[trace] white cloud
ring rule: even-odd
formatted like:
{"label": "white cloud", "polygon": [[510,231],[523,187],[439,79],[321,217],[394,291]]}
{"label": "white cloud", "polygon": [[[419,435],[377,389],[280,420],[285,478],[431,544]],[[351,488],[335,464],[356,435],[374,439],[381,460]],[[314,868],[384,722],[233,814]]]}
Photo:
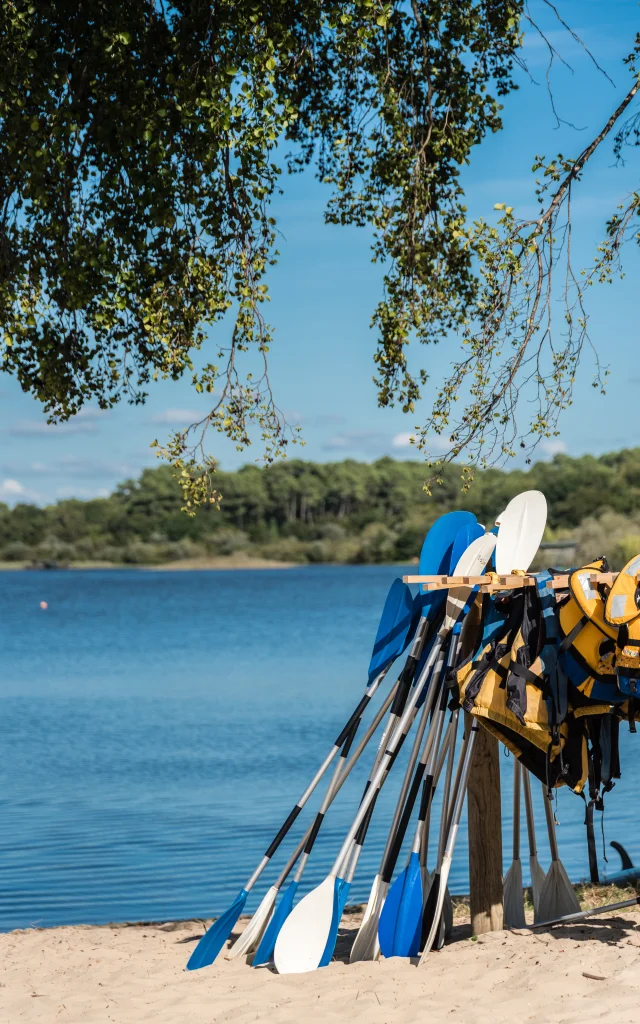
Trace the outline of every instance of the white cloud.
{"label": "white cloud", "polygon": [[41,496],[38,492],[31,490],[26,487],[17,479],[8,477],[0,481],[0,500],[12,505],[18,502],[35,502],[39,501]]}
{"label": "white cloud", "polygon": [[392,439],[392,444],[394,448],[401,448],[410,447],[415,436],[410,432],[402,432],[395,435]]}
{"label": "white cloud", "polygon": [[540,449],[544,454],[552,458],[554,456],[558,454],[565,454],[568,450],[567,444],[560,439],[548,439],[541,442]]}
{"label": "white cloud", "polygon": [[203,419],[206,414],[201,411],[186,409],[174,408],[170,408],[162,412],[153,416],[151,422],[170,426],[183,427],[196,423]]}
{"label": "white cloud", "polygon": [[9,496],[23,495],[25,492],[25,488],[19,481],[9,478],[5,478],[0,485],[0,493]]}

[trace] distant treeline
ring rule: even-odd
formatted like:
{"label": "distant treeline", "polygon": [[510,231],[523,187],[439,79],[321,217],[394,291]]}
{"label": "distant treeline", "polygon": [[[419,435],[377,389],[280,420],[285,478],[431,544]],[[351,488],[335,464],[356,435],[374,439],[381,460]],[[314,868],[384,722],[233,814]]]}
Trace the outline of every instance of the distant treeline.
{"label": "distant treeline", "polygon": [[539,462],[526,471],[479,471],[469,493],[462,494],[459,468],[447,467],[443,483],[427,496],[422,487],[427,472],[423,463],[382,459],[370,464],[350,460],[322,465],[293,459],[264,468],[248,465],[235,472],[218,472],[215,482],[223,496],[220,510],[204,509],[193,519],[182,513],[180,492],[168,466],[145,470],[138,479],[123,482],[110,497],[86,501],[65,500],[45,508],[21,503],[11,509],[0,503],[0,561],[78,562],[97,561],[137,564],[156,564],[178,559],[243,554],[285,561],[362,563],[408,561],[418,555],[425,530],[440,513],[456,508],[467,508],[489,525],[513,495],[526,488],[542,489],[549,503],[548,540],[576,538],[580,560],[606,553],[616,565],[640,550],[640,449],[631,449],[594,458],[558,455],[550,462]]}

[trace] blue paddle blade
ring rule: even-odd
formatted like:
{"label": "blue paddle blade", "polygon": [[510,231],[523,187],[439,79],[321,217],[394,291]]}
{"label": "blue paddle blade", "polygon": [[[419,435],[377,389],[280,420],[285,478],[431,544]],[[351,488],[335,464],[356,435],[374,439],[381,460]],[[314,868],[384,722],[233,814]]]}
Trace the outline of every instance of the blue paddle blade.
{"label": "blue paddle blade", "polygon": [[[419,575],[449,574],[452,548],[457,535],[465,525],[477,524],[476,518],[471,512],[457,511],[442,515],[430,528],[423,543],[419,561]],[[446,590],[424,592],[422,584],[420,590],[422,594],[423,614],[430,615],[446,598]]]}
{"label": "blue paddle blade", "polygon": [[248,890],[242,889],[231,905],[211,926],[200,940],[191,955],[187,964],[187,970],[196,970],[212,964],[220,952],[231,933],[245,905],[248,895]]}
{"label": "blue paddle blade", "polygon": [[395,929],[401,901],[403,888],[402,884],[403,872],[389,889],[378,922],[378,936],[381,953],[386,957],[393,956]]}
{"label": "blue paddle blade", "polygon": [[252,960],[252,966],[256,967],[271,961],[278,936],[282,926],[292,910],[295,895],[299,885],[299,881],[293,880],[282,896],[264,933]]}
{"label": "blue paddle blade", "polygon": [[413,620],[413,600],[410,588],[398,577],[393,582],[386,597],[373,648],[369,668],[369,678],[370,682],[400,654],[406,645],[408,632],[411,628]]}
{"label": "blue paddle blade", "polygon": [[349,894],[351,883],[341,878],[337,878],[334,890],[334,901],[332,921],[324,951],[318,967],[326,967],[331,961],[336,944],[339,926]]}
{"label": "blue paddle blade", "polygon": [[410,957],[418,955],[421,933],[423,898],[422,875],[418,853],[411,853],[408,865],[394,884],[401,883],[402,889],[397,917],[395,925],[392,956]]}

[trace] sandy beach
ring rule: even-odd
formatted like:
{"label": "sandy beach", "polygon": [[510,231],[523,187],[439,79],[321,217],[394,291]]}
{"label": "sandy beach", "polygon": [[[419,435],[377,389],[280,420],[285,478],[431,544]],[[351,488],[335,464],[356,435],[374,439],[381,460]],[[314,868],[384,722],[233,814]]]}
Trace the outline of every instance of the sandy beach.
{"label": "sandy beach", "polygon": [[310,974],[281,977],[266,968],[253,970],[244,962],[220,960],[210,968],[190,974],[183,970],[187,958],[204,927],[200,921],[155,925],[75,926],[0,934],[0,1021],[4,1024],[26,1021],[44,1024],[134,1024],[152,1020],[160,1024],[211,1024],[215,1022],[293,1024],[309,1020],[325,1024],[442,1024],[449,1021],[506,1024],[534,1021],[540,1024],[579,1024],[640,1022],[640,914],[632,911],[593,919],[593,923],[545,932],[497,932],[471,940],[468,925],[458,917],[453,940],[424,967],[399,959],[353,965],[344,962],[359,915],[350,915],[341,931],[336,960],[327,968]]}

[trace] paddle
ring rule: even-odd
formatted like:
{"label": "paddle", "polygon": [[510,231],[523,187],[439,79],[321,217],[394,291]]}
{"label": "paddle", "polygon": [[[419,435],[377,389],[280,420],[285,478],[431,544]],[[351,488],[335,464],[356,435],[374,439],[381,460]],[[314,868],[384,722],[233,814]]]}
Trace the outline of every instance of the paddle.
{"label": "paddle", "polygon": [[534,905],[534,920],[537,920],[540,894],[545,878],[545,873],[539,863],[537,856],[535,829],[535,824],[529,774],[528,769],[522,768],[521,774],[525,804],[529,849],[529,860],[533,907]]}
{"label": "paddle", "polygon": [[[423,694],[418,694],[418,698],[411,714],[396,737],[395,749],[387,764],[384,772],[370,801],[367,811],[362,820],[349,850],[345,855],[336,885],[332,922],[322,957],[318,966],[325,966],[330,962],[336,942],[339,925],[346,903],[358,862],[370,824],[378,795],[409,732],[417,713]],[[388,736],[392,734],[395,723],[391,715],[383,741],[379,747],[371,774],[364,789],[363,800],[367,795],[368,789],[373,783],[374,774],[383,755]],[[427,716],[429,703],[425,699],[423,717]],[[396,723],[404,707],[399,706],[396,718]],[[424,694],[426,682],[422,688]]]}
{"label": "paddle", "polygon": [[[439,705],[431,724],[430,734],[421,759],[422,798],[412,845],[407,864],[390,888],[380,915],[378,930],[379,947],[384,956],[415,956],[418,951],[424,899],[423,878],[423,868],[420,855],[422,844],[427,842],[425,835],[425,825],[435,790],[434,769],[447,707],[448,690],[445,683],[448,672],[455,664],[459,631],[453,634],[446,667],[441,684],[441,695]],[[390,878],[400,849],[411,812],[411,807],[407,807],[408,813],[403,815],[403,821],[394,843],[394,852],[385,868],[384,877]],[[430,747],[427,753],[427,743]]]}
{"label": "paddle", "polygon": [[520,806],[521,784],[521,765],[518,759],[514,757],[513,790],[513,852],[512,863],[503,881],[504,923],[507,928],[523,928],[526,923],[524,907],[524,901],[522,871],[522,865],[520,857]]}
{"label": "paddle", "polygon": [[544,923],[553,919],[580,912],[580,906],[575,894],[573,887],[561,862],[559,856],[552,805],[552,799],[543,785],[543,796],[551,853],[551,863],[540,893],[536,923]]}
{"label": "paddle", "polygon": [[[394,868],[420,786],[426,759],[430,749],[426,743],[417,769],[416,765],[428,719],[428,706],[424,706],[420,722],[406,768],[396,807],[382,857],[381,866],[374,880],[363,920],[357,934],[350,953],[350,962],[377,959],[379,953],[378,930],[378,918],[384,903]],[[444,661],[442,652],[433,671],[433,679],[439,679]]]}
{"label": "paddle", "polygon": [[[254,958],[253,965],[258,966],[271,958],[275,942],[282,926],[292,908],[294,899],[320,827],[327,809],[343,783],[345,777],[341,777],[339,783],[330,796],[327,792],[328,801],[321,809],[301,845],[281,876],[267,895],[272,893],[271,906],[280,888],[300,853],[304,849],[303,855],[295,876],[270,922]],[[409,656],[395,690],[390,716],[379,745],[379,751],[384,747],[388,735],[403,708],[410,685],[424,644],[430,639],[429,630],[429,622],[420,615],[415,615],[415,601],[411,632],[415,631],[415,636]],[[352,873],[356,870],[358,851],[353,858]],[[360,849],[366,833],[366,827],[363,827]],[[345,901],[348,891],[348,884],[343,891]],[[340,774],[339,765],[335,773],[336,780]],[[347,740],[347,748],[351,741]]]}
{"label": "paddle", "polygon": [[[270,920],[259,943],[252,961],[252,966],[257,967],[271,960],[276,939],[282,925],[291,910],[300,879],[297,872],[296,877],[283,895]],[[398,683],[388,695],[363,736],[356,750],[347,763],[331,793],[329,804],[333,802],[357,761],[391,705]],[[315,829],[314,842],[317,837],[316,818],[300,841],[273,887],[279,892],[307,845]]]}
{"label": "paddle", "polygon": [[[398,577],[390,586],[379,623],[368,670],[369,685],[360,703],[350,718],[341,735],[346,746],[343,750],[343,763],[367,705],[392,662],[402,651],[415,628],[414,602],[406,585]],[[226,955],[226,960],[250,953],[258,944],[268,922],[279,890],[275,884],[266,893],[248,925]],[[351,730],[345,735],[348,726]]]}
{"label": "paddle", "polygon": [[[546,523],[546,502],[541,492],[529,491],[517,495],[509,504],[502,514],[496,544],[496,570],[500,575],[518,571],[527,571],[538,549]],[[466,734],[463,743],[454,790],[453,807],[447,822],[447,838],[430,891],[423,918],[422,937],[422,952],[420,963],[424,963],[439,930],[447,882],[464,801],[474,742],[478,729],[478,723],[474,719],[470,731]]]}
{"label": "paddle", "polygon": [[[422,774],[419,778],[423,785],[417,824],[407,864],[390,888],[384,902],[378,924],[378,936],[379,950],[385,957],[414,955],[411,951],[415,939],[416,953],[423,902],[423,877],[419,854],[422,831],[432,795],[433,778],[431,774],[424,776],[425,764],[421,761]],[[433,758],[437,747],[440,716],[437,712],[430,731],[431,746],[429,758]],[[394,854],[402,842],[410,814],[405,814],[402,821],[403,828],[399,828],[394,845]],[[390,876],[389,868],[385,865],[383,880]],[[446,692],[443,685],[441,691],[441,705]],[[412,810],[409,804],[404,810]],[[414,911],[417,907],[417,920]]]}
{"label": "paddle", "polygon": [[[467,512],[453,512],[440,517],[429,530],[422,547],[419,563],[419,575],[446,574],[453,572],[463,552],[475,537],[469,531],[482,531],[473,515]],[[381,866],[373,881],[363,918],[352,948],[350,958],[351,962],[362,960],[376,959],[379,951],[378,940],[378,920],[387,892],[391,875],[383,880],[382,876],[383,866],[389,863],[389,850],[409,785],[419,747],[419,742],[410,755],[396,811],[382,859]],[[432,618],[434,610],[445,600],[446,590],[428,592],[421,584],[420,593],[422,601],[428,602]],[[389,868],[392,874],[395,863],[395,859]]]}
{"label": "paddle", "polygon": [[[437,636],[418,681],[411,694],[398,724],[388,743],[368,789],[330,873],[323,883],[304,897],[291,913],[280,932],[274,951],[274,960],[279,973],[299,973],[315,969],[326,956],[326,947],[330,934],[338,933],[332,917],[340,905],[340,894],[344,881],[338,874],[372,802],[395,753],[404,728],[410,721],[424,684],[428,678],[444,641],[463,610],[469,587],[449,591],[444,622]],[[476,575],[484,568],[495,544],[495,537],[486,535],[477,539],[466,551],[455,570],[456,575]],[[430,686],[426,699],[432,706],[436,688]]]}
{"label": "paddle", "polygon": [[[392,663],[404,648],[413,619],[413,600],[410,590],[399,578],[392,583],[387,595],[378,627],[369,666],[367,688],[313,779],[291,811],[266,851],[259,865],[229,907],[210,927],[194,949],[187,964],[187,970],[194,970],[212,964],[226,942],[246,903],[249,893],[265,869],[328,768],[343,746],[355,724],[359,722],[367,706]],[[249,950],[262,934],[277,895],[276,887],[271,887],[261,903],[248,928],[249,933],[238,946],[237,954]]]}

